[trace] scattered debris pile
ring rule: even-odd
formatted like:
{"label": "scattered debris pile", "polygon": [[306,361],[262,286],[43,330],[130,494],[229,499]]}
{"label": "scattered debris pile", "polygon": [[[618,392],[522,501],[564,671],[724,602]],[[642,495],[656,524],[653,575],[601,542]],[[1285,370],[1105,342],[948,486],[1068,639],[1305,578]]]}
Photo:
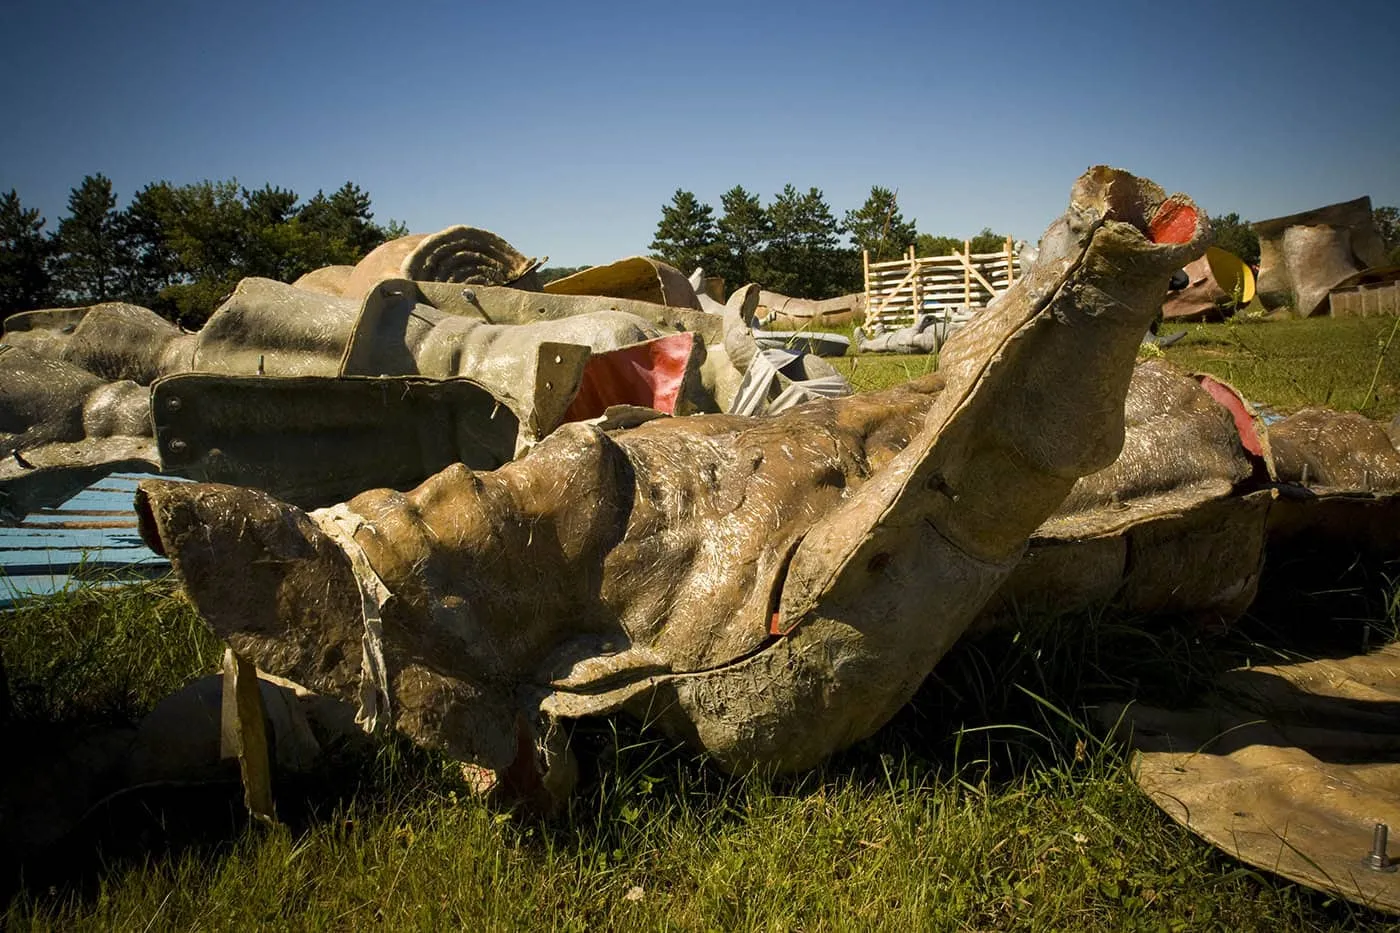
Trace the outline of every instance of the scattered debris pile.
{"label": "scattered debris pile", "polygon": [[314,272],[296,285],[246,278],[198,333],[186,333],[145,308],[122,304],[28,312],[7,318],[0,358],[6,389],[0,402],[0,517],[13,523],[35,508],[57,504],[109,471],[144,470],[263,488],[302,506],[324,505],[376,485],[407,489],[453,462],[486,469],[504,464],[566,422],[612,417],[635,418],[634,408],[670,415],[728,411],[759,415],[814,398],[847,395],[850,387],[828,363],[803,352],[788,352],[776,367],[752,337],[759,289],[741,288],[718,313],[705,313],[681,273],[653,260],[635,259],[573,275],[543,292],[528,289],[536,263],[487,232],[456,226],[433,236],[410,236],[386,243],[354,267]]}
{"label": "scattered debris pile", "polygon": [[399,732],[463,761],[482,790],[549,809],[569,793],[575,775],[566,726],[579,717],[619,713],[646,720],[729,769],[802,770],[875,731],[904,704],[951,646],[970,629],[1009,624],[1020,608],[1121,603],[1136,611],[1233,620],[1254,600],[1266,554],[1312,536],[1339,535],[1400,554],[1400,456],[1393,431],[1360,417],[1312,409],[1267,426],[1229,385],[1134,358],[1174,273],[1205,254],[1210,225],[1191,200],[1121,171],[1098,166],[1079,179],[1023,278],[941,343],[938,372],[883,392],[856,396],[820,357],[758,345],[752,329],[764,296],[748,285],[720,307],[669,266],[636,257],[536,288],[535,262],[487,233],[464,227],[386,244],[357,266],[317,271],[294,286],[248,279],[196,335],[127,304],[33,312],[6,322],[1,483],[11,517],[114,469],[143,466],[203,481],[143,483],[136,501],[143,538],[171,560],[196,608],[230,648],[221,687],[206,682],[164,705],[112,760],[113,774],[152,773],[212,756],[208,723],[177,729],[190,748],[164,748],[171,724],[210,720],[219,695],[221,754],[238,758],[252,811],[273,817],[272,773],[302,769],[328,735]]}
{"label": "scattered debris pile", "polygon": [[362,718],[383,722],[485,769],[519,796],[553,798],[565,791],[570,773],[562,724],[575,717],[620,712],[646,717],[729,768],[803,769],[875,730],[900,707],[1018,564],[1029,536],[1061,505],[1077,477],[1109,467],[1119,454],[1124,405],[1137,348],[1172,273],[1205,249],[1209,225],[1190,201],[1122,172],[1096,168],[1076,184],[1068,213],[1048,231],[1036,269],[945,345],[938,374],[885,393],[821,401],[760,421],[717,415],[652,420],[626,431],[579,423],[562,426],[518,460],[490,472],[452,465],[407,494],[378,489],[310,514],[255,490],[229,486],[147,483],[137,498],[143,535],[171,559],[201,613],[237,653],[271,672],[360,706]]}
{"label": "scattered debris pile", "polygon": [[1266,309],[1292,308],[1297,316],[1308,317],[1328,311],[1328,292],[1359,272],[1382,265],[1385,261],[1385,245],[1374,225],[1370,197],[1363,197],[1297,214],[1256,222],[1253,226],[1260,240],[1259,298]]}

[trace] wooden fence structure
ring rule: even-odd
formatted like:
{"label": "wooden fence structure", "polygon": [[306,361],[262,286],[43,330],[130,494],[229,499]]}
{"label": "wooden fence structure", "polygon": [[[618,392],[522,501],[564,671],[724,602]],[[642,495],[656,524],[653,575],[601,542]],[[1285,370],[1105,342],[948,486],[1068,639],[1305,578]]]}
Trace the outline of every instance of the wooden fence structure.
{"label": "wooden fence structure", "polygon": [[1400,282],[1394,281],[1335,289],[1329,293],[1330,311],[1333,316],[1356,316],[1361,317],[1400,314]]}
{"label": "wooden fence structure", "polygon": [[865,307],[865,328],[869,331],[909,326],[918,314],[940,314],[945,317],[952,310],[963,307],[973,310],[983,308],[995,297],[1007,289],[1020,275],[1019,259],[1009,237],[1002,252],[972,254],[967,240],[962,252],[940,257],[917,257],[913,245],[901,259],[871,263],[868,249],[863,252]]}

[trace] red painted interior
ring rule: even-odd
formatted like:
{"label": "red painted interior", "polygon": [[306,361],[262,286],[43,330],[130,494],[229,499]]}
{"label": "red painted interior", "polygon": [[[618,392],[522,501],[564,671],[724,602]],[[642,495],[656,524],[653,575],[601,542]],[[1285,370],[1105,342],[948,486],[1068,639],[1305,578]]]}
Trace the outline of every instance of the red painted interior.
{"label": "red painted interior", "polygon": [[673,415],[695,344],[695,334],[685,331],[608,352],[593,354],[586,363],[580,388],[565,415],[565,421],[579,421],[602,416],[608,406],[623,404],[645,406]]}
{"label": "red painted interior", "polygon": [[1198,211],[1192,204],[1175,198],[1168,198],[1159,208],[1148,224],[1148,235],[1151,242],[1166,244],[1183,244],[1189,242],[1194,236],[1198,221]]}
{"label": "red painted interior", "polygon": [[1230,412],[1242,444],[1247,451],[1259,457],[1263,457],[1263,448],[1253,416],[1244,403],[1232,389],[1209,376],[1197,375],[1199,382],[1215,401],[1224,407]]}

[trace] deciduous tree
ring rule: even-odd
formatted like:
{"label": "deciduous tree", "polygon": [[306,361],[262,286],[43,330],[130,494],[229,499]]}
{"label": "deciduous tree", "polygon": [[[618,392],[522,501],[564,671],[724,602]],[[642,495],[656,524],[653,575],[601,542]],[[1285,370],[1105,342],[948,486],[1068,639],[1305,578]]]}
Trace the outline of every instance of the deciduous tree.
{"label": "deciduous tree", "polygon": [[1400,265],[1400,209],[1394,206],[1381,206],[1373,209],[1373,222],[1385,245],[1387,252],[1387,262],[1392,265]]}
{"label": "deciduous tree", "polygon": [[963,252],[964,240],[956,237],[940,235],[925,234],[917,234],[915,243],[917,255],[922,256],[944,256]]}
{"label": "deciduous tree", "polygon": [[1258,264],[1260,257],[1259,239],[1248,220],[1241,219],[1238,213],[1232,212],[1228,214],[1210,217],[1210,221],[1214,235],[1214,245],[1232,253],[1250,264]]}
{"label": "deciduous tree", "polygon": [[973,254],[999,253],[1005,251],[1006,247],[1007,235],[995,232],[989,227],[984,227],[979,233],[970,238],[968,245]]}

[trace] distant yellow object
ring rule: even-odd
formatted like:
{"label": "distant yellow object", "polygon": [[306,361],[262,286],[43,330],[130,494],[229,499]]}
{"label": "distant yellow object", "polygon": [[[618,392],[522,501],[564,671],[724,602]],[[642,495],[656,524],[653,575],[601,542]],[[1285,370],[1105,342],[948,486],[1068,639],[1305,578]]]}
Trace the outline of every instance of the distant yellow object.
{"label": "distant yellow object", "polygon": [[1206,258],[1213,277],[1220,288],[1228,295],[1237,298],[1240,308],[1253,302],[1256,294],[1256,283],[1253,271],[1242,259],[1230,252],[1212,245],[1206,252]]}

